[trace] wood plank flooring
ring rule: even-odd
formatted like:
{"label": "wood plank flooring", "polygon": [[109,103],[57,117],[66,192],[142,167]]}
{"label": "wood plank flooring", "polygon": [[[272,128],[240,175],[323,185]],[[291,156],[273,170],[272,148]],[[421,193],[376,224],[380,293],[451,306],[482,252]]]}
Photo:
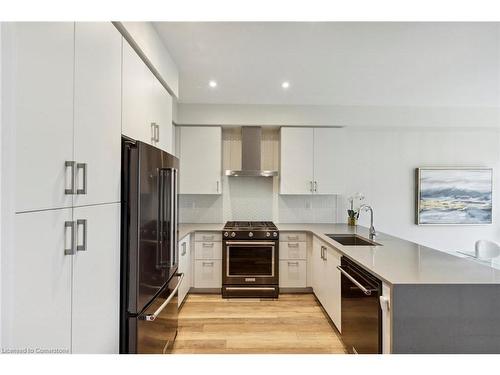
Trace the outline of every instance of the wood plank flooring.
{"label": "wood plank flooring", "polygon": [[345,349],[338,335],[315,298],[312,294],[282,294],[277,300],[243,299],[224,299],[219,295],[189,294],[179,313],[179,329],[172,353],[213,354],[233,353],[237,354],[318,353],[345,353]]}

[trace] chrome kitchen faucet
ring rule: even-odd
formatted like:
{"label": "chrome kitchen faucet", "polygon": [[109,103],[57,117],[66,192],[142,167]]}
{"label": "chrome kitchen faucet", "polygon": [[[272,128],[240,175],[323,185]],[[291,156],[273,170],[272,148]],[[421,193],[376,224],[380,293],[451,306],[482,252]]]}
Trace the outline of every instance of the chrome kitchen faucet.
{"label": "chrome kitchen faucet", "polygon": [[373,224],[373,208],[370,206],[366,204],[364,204],[360,206],[358,213],[358,216],[359,218],[359,214],[364,210],[365,211],[370,211],[370,220],[369,237],[372,241],[377,234]]}

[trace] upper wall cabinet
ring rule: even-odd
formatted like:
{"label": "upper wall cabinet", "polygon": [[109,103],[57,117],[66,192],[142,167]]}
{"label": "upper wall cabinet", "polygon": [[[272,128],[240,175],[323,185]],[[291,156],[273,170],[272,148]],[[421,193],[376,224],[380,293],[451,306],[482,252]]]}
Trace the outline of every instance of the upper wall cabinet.
{"label": "upper wall cabinet", "polygon": [[123,46],[123,116],[122,133],[133,139],[149,143],[168,152],[172,152],[172,100],[169,94],[134,50],[125,40]]}
{"label": "upper wall cabinet", "polygon": [[338,143],[338,129],[332,128],[315,128],[281,127],[281,141],[280,194],[295,194],[299,195],[318,194],[338,194],[340,185],[336,173],[338,161],[336,154],[336,146]]}
{"label": "upper wall cabinet", "polygon": [[221,183],[221,172],[222,136],[220,127],[206,127],[178,127],[179,132],[180,148],[179,152],[180,158],[180,194],[220,194],[222,190]]}
{"label": "upper wall cabinet", "polygon": [[6,116],[15,131],[15,181],[16,201],[15,208],[17,212],[66,207],[71,207],[73,195],[64,193],[71,183],[71,175],[65,167],[65,161],[73,161],[73,80],[74,58],[74,23],[13,23],[8,25],[12,46],[6,54],[5,75],[9,79],[6,83],[7,90],[6,101],[12,100],[12,104],[4,107],[13,110]]}
{"label": "upper wall cabinet", "polygon": [[75,205],[85,205],[120,201],[121,134],[121,60],[122,38],[118,31],[110,22],[87,23],[87,22],[75,24],[75,114],[74,119],[75,146],[76,173],[78,190],[75,196]]}

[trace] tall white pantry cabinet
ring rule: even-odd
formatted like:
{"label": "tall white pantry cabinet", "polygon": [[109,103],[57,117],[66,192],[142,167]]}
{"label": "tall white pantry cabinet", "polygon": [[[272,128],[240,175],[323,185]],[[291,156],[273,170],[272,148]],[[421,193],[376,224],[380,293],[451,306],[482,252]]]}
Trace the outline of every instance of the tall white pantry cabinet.
{"label": "tall white pantry cabinet", "polygon": [[9,81],[4,94],[8,96],[7,118],[11,125],[11,137],[15,141],[12,154],[15,160],[13,197],[15,202],[12,243],[2,254],[2,348],[83,353],[117,353],[119,341],[119,279],[121,126],[122,36],[111,23],[13,23],[2,29],[8,44],[3,51],[5,74]]}

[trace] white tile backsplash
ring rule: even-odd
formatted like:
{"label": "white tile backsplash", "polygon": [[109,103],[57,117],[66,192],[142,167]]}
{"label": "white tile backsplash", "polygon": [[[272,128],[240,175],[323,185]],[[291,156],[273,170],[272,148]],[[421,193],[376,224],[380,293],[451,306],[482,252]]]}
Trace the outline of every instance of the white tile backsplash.
{"label": "white tile backsplash", "polygon": [[279,195],[279,209],[278,222],[283,223],[332,223],[336,222],[337,213],[336,210],[336,195]]}

